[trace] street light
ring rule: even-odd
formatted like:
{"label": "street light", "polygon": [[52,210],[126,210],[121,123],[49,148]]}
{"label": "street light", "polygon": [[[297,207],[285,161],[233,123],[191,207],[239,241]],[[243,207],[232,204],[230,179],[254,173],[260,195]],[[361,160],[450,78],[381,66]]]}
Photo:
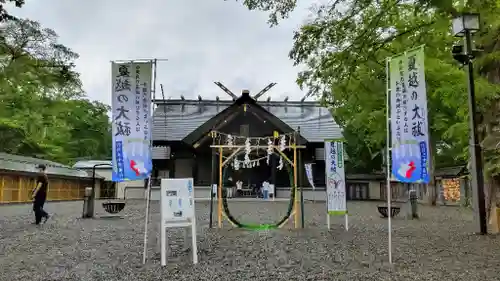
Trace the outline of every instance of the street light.
{"label": "street light", "polygon": [[453,19],[452,23],[452,27],[454,36],[459,37],[464,37],[467,31],[471,33],[471,34],[475,33],[480,30],[479,29],[479,14],[475,13],[464,13]]}
{"label": "street light", "polygon": [[465,49],[463,46],[453,46],[453,57],[463,65],[467,65],[468,73],[468,90],[470,133],[470,150],[472,185],[473,203],[475,218],[474,220],[477,224],[477,229],[480,234],[487,234],[486,210],[485,205],[484,183],[482,157],[481,148],[479,144],[477,127],[478,127],[476,117],[477,113],[476,109],[475,92],[473,66],[473,60],[478,52],[472,48],[472,34],[476,33],[479,29],[479,14],[475,13],[464,13],[453,19],[452,30],[455,37],[460,37],[464,38]]}

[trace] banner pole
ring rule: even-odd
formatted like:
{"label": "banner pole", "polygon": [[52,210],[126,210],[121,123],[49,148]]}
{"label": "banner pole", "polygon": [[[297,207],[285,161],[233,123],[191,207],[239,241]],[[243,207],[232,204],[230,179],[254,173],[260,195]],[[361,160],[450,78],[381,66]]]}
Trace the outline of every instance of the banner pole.
{"label": "banner pole", "polygon": [[390,129],[391,125],[390,112],[390,100],[391,92],[389,79],[390,75],[390,59],[386,59],[386,115],[387,119],[386,152],[386,179],[387,197],[388,219],[388,255],[389,263],[392,264],[392,234],[391,201],[391,174],[390,151],[391,153],[390,144]]}
{"label": "banner pole", "polygon": [[143,251],[143,264],[145,264],[147,259],[147,250],[148,230],[149,219],[150,209],[151,187],[151,177],[150,175],[147,181],[148,181],[146,193],[146,201],[145,222],[144,230]]}
{"label": "banner pole", "polygon": [[346,211],[345,218],[345,230],[348,231],[349,229],[348,217],[348,213]]}
{"label": "banner pole", "polygon": [[[151,188],[152,182],[152,172],[151,170],[149,176],[147,180],[146,199],[145,223],[144,229],[143,254],[143,264],[145,264],[147,259],[147,251],[148,229],[150,209]],[[152,61],[153,71],[153,84],[151,88],[153,96],[153,100],[155,100],[156,94],[156,87],[157,65],[157,58]],[[152,145],[153,147],[151,132],[153,131],[150,125],[150,141],[149,154],[152,158]],[[150,121],[154,120],[152,119],[153,110],[150,106],[151,112],[150,117]],[[149,123],[152,124],[152,122]]]}

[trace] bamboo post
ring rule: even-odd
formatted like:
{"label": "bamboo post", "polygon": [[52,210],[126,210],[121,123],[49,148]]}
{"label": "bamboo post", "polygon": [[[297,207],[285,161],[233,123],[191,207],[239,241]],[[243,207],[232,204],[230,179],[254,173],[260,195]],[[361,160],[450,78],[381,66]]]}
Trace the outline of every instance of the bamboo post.
{"label": "bamboo post", "polygon": [[223,179],[222,175],[223,167],[222,163],[223,163],[223,147],[219,148],[219,182],[217,195],[218,199],[218,227],[221,228],[222,228],[222,187]]}
{"label": "bamboo post", "polygon": [[216,151],[213,147],[212,149],[211,162],[211,172],[210,191],[210,208],[209,227],[212,228],[213,226],[213,210],[214,192],[213,185],[214,185],[216,181],[215,178],[216,167],[215,169],[216,163]]}
{"label": "bamboo post", "polygon": [[299,200],[300,194],[299,196],[297,185],[297,153],[296,140],[297,140],[296,136],[296,132],[294,132],[293,155],[294,153],[293,159],[294,179],[294,190],[295,194],[294,207],[295,228],[299,227],[300,220],[299,207]]}
{"label": "bamboo post", "polygon": [[[304,202],[304,198],[303,193],[304,195],[303,188],[304,190],[303,183],[303,176],[302,171],[304,164],[303,166],[302,154],[302,150],[299,150],[298,153],[298,163],[297,161],[298,169],[297,167],[298,173],[298,182],[300,186],[300,200],[301,220],[301,228],[305,228]],[[298,134],[300,137],[300,127],[298,127]]]}

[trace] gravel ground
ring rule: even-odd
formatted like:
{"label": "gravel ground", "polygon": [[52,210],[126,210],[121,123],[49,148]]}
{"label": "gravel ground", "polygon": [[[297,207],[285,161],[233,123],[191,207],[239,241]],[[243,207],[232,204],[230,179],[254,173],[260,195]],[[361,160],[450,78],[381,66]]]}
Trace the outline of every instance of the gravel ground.
{"label": "gravel ground", "polygon": [[[394,220],[393,249],[395,266],[387,265],[387,243],[386,220],[379,217],[376,208],[377,203],[365,202],[349,202],[350,218],[350,228],[347,233],[343,228],[343,218],[332,218],[332,231],[327,231],[325,226],[324,203],[306,203],[306,230],[294,230],[289,223],[283,229],[263,231],[248,231],[231,228],[226,222],[223,229],[208,229],[208,202],[197,202],[199,265],[192,266],[190,251],[183,248],[183,230],[170,230],[168,234],[170,243],[169,264],[163,269],[159,264],[159,248],[156,243],[158,228],[152,225],[149,242],[149,260],[146,266],[142,266],[142,248],[144,212],[144,202],[128,202],[121,219],[80,219],[82,202],[48,203],[46,208],[53,216],[46,225],[38,226],[31,225],[32,217],[29,205],[0,206],[0,280],[45,280],[197,280],[316,280],[500,280],[500,236],[479,236],[472,234],[472,212],[455,207],[421,207],[422,216],[420,220],[405,220],[401,215]],[[243,221],[268,223],[279,219],[286,210],[286,202],[262,202],[229,202],[232,213]],[[159,222],[158,204],[152,204],[152,221]]]}

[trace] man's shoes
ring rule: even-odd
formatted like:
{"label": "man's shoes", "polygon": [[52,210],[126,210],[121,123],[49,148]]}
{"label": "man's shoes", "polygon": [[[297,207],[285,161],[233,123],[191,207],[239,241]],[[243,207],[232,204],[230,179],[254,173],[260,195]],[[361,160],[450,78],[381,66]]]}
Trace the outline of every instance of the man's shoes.
{"label": "man's shoes", "polygon": [[48,214],[44,217],[44,221],[43,221],[45,224],[50,217]]}

